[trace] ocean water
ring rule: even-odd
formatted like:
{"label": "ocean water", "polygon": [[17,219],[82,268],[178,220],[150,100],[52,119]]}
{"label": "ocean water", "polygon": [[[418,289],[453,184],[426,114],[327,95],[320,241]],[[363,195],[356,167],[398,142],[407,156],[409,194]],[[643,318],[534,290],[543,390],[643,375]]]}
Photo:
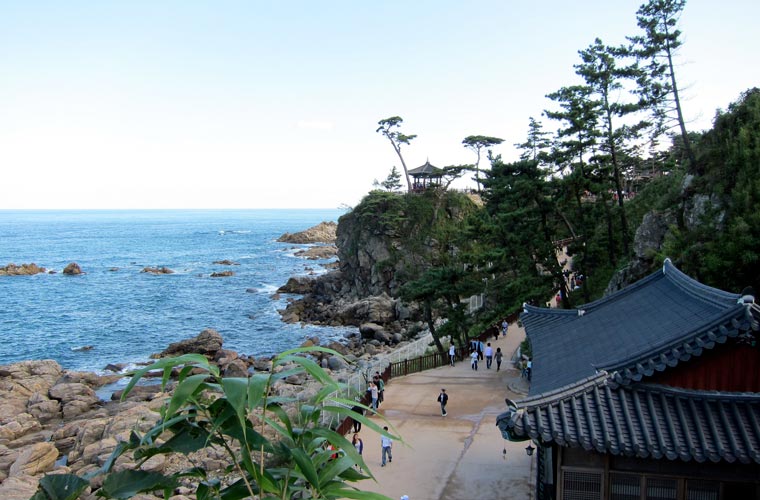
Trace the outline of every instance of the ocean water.
{"label": "ocean water", "polygon": [[[224,347],[255,356],[271,355],[300,345],[306,337],[317,335],[322,340],[343,338],[349,329],[284,324],[277,310],[285,307],[287,295],[275,300],[272,294],[292,276],[324,271],[323,262],[293,256],[296,250],[305,246],[275,242],[282,233],[304,230],[322,221],[336,221],[342,210],[316,210],[152,210],[130,211],[0,211],[0,265],[33,263],[58,273],[29,276],[0,276],[0,365],[27,359],[55,359],[66,369],[100,371],[109,363],[133,363],[146,361],[151,353],[161,352],[169,343],[195,336],[205,328],[214,328],[224,337]],[[61,271],[69,262],[79,263],[85,275],[65,276]],[[175,274],[157,275],[140,272],[146,266],[171,268]],[[234,271],[233,277],[210,278],[211,272]],[[233,266],[212,264],[224,258],[241,264]],[[76,348],[91,345],[92,350],[81,351]]]}

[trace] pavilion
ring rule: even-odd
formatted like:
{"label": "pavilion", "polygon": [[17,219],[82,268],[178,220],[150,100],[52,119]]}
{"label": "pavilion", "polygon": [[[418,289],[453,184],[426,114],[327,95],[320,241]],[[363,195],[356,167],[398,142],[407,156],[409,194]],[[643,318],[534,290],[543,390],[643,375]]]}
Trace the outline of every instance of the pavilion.
{"label": "pavilion", "polygon": [[437,187],[441,185],[443,174],[443,170],[434,166],[427,160],[426,163],[419,167],[409,170],[408,173],[414,180],[412,184],[412,192],[421,192],[432,187]]}

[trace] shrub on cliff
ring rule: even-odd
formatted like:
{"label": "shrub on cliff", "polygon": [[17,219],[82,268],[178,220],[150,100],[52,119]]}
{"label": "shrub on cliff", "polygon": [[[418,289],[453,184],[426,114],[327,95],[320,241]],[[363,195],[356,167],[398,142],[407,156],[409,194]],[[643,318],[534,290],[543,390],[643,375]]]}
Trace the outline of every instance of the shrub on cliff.
{"label": "shrub on cliff", "polygon": [[[304,355],[320,350],[339,357],[337,352],[321,347],[292,349],[274,358],[272,372],[258,373],[249,378],[222,378],[218,369],[203,356],[195,354],[163,359],[135,373],[125,391],[123,399],[147,371],[161,369],[165,385],[173,369],[179,369],[179,379],[171,399],[160,411],[161,419],[156,426],[143,435],[132,432],[129,441],[120,443],[110,458],[96,474],[104,474],[102,485],[96,495],[108,498],[129,498],[140,493],[161,491],[166,499],[190,479],[195,486],[197,499],[223,498],[227,500],[248,498],[275,499],[330,499],[347,498],[373,500],[389,500],[385,495],[357,490],[349,484],[372,476],[361,456],[344,436],[320,424],[324,412],[357,419],[378,433],[389,435],[371,420],[348,409],[357,404],[352,400],[333,396],[346,391],[346,387],[332,380],[314,360]],[[215,477],[214,472],[197,467],[169,474],[140,470],[141,464],[157,454],[188,454],[211,446],[226,450],[229,460],[227,469]],[[43,477],[33,500],[74,500],[90,486],[90,477],[80,478],[70,473]],[[270,396],[273,384],[283,378],[306,373],[320,383],[322,387],[310,402],[297,406],[295,412],[285,410],[296,403],[295,398]],[[133,470],[114,470],[116,458],[131,452],[137,465]],[[285,368],[275,374],[277,366]]]}

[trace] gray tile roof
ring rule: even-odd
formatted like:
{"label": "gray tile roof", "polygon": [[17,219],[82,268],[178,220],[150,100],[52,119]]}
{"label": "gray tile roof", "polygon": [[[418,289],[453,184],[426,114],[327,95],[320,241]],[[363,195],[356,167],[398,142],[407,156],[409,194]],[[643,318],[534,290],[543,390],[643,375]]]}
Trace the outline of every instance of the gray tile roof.
{"label": "gray tile roof", "polygon": [[576,310],[542,309],[528,306],[521,317],[533,347],[533,375],[529,397],[519,401],[497,419],[497,424],[509,439],[527,439],[619,455],[671,460],[760,463],[760,394],[688,390],[647,383],[647,378],[656,372],[668,370],[736,337],[741,341],[755,339],[750,333],[759,330],[760,306],[744,302],[743,297],[705,286],[686,276],[666,261],[662,270],[617,293]]}
{"label": "gray tile roof", "polygon": [[529,437],[545,443],[554,442],[561,446],[578,447],[603,453],[648,458],[690,461],[760,463],[760,395],[755,393],[723,393],[708,391],[692,391],[648,384],[629,386],[610,384],[605,373],[580,382],[572,388],[539,397],[526,399],[518,402],[520,409],[500,416],[500,427],[508,426],[512,435]]}
{"label": "gray tile roof", "polygon": [[521,318],[532,346],[533,358],[530,396],[551,391],[595,375],[601,370],[613,373],[619,383],[641,380],[643,376],[676,364],[713,347],[748,327],[750,318],[740,296],[705,286],[683,274],[667,260],[660,271],[616,293],[575,310],[550,309],[526,306]]}

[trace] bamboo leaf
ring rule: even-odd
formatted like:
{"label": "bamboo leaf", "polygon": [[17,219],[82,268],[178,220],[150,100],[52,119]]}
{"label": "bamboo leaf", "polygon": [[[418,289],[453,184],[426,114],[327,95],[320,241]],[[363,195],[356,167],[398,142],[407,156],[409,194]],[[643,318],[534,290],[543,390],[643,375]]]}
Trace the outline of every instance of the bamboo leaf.
{"label": "bamboo leaf", "polygon": [[158,473],[139,470],[124,470],[109,474],[104,481],[101,491],[110,497],[118,499],[127,499],[141,492],[147,492],[160,489],[173,488],[177,484],[174,478],[164,476]]}
{"label": "bamboo leaf", "polygon": [[208,377],[208,374],[203,373],[191,376],[179,383],[175,389],[170,401],[167,412],[167,416],[171,417],[175,412],[187,402],[187,400],[195,394]]}
{"label": "bamboo leaf", "polygon": [[295,461],[304,477],[314,488],[319,488],[320,478],[309,456],[300,448],[295,448],[291,450],[291,456]]}

